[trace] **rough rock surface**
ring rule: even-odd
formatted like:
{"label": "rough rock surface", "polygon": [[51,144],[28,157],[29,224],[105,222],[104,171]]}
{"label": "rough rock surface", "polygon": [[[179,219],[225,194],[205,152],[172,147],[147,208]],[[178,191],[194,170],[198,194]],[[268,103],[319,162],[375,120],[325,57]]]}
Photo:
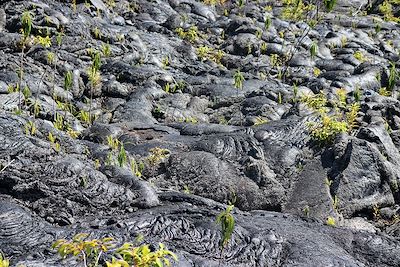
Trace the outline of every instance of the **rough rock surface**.
{"label": "rough rock surface", "polygon": [[[179,260],[173,266],[372,266],[399,266],[400,232],[400,107],[397,78],[390,96],[382,96],[382,87],[390,87],[391,65],[397,72],[400,31],[398,24],[380,19],[379,7],[384,1],[338,1],[337,6],[303,37],[299,34],[308,27],[304,22],[281,19],[282,1],[246,1],[242,8],[232,1],[215,6],[196,0],[77,1],[76,8],[68,1],[0,1],[0,251],[16,266],[83,266],[74,259],[61,260],[50,247],[55,240],[89,232],[94,239],[112,235],[119,244],[142,236],[145,243],[155,245],[160,241],[177,254]],[[317,120],[316,113],[299,100],[298,96],[324,92],[332,109],[337,93],[343,87],[349,103],[355,100],[355,94],[359,91],[361,109],[357,118],[357,126],[352,132],[339,134],[329,146],[321,146],[310,137],[309,124]],[[214,219],[230,202],[234,202],[235,231],[221,259],[219,243],[222,234]],[[22,50],[21,19],[22,11],[30,11],[34,21],[31,34]],[[89,71],[95,51],[102,53],[99,82],[93,85]],[[283,57],[293,50],[297,51],[288,62],[285,78],[281,79],[273,57]],[[110,137],[123,143],[129,161],[121,163],[121,151],[107,143]],[[187,32],[197,26],[196,39],[179,37],[178,27]],[[235,88],[233,78],[238,69],[244,76],[243,88]],[[51,36],[52,45],[47,47],[37,42],[37,36]],[[318,44],[317,54],[312,57],[309,51],[312,43]],[[69,70],[72,74],[70,87],[63,85]],[[326,225],[328,217],[335,220],[336,227]],[[88,113],[95,118],[93,124],[84,119]],[[265,30],[266,17],[271,18],[271,26]],[[23,79],[18,78],[22,57]],[[35,117],[35,102],[41,105]],[[394,5],[393,11],[396,16],[400,8]],[[21,92],[15,89],[21,82]]]}

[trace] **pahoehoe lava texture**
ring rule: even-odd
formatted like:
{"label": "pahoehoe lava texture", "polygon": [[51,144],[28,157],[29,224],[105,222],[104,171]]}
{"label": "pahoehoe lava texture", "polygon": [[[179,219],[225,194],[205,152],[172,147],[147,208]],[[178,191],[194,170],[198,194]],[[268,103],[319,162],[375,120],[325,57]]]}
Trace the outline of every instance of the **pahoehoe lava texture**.
{"label": "pahoehoe lava texture", "polygon": [[[98,0],[77,1],[76,10],[69,1],[0,1],[0,251],[16,266],[82,266],[76,259],[60,260],[51,246],[56,239],[69,238],[78,233],[89,233],[92,238],[111,236],[120,244],[142,236],[147,244],[163,243],[180,258],[173,266],[189,267],[230,266],[302,266],[307,267],[400,266],[400,190],[400,106],[397,83],[391,96],[382,96],[378,90],[389,85],[391,61],[397,70],[400,32],[398,24],[378,19],[380,1],[356,1],[338,0],[337,7],[303,38],[299,34],[306,23],[281,20],[282,1],[247,1],[242,8],[229,0],[222,6],[208,5],[199,0],[110,1]],[[300,101],[294,101],[294,94],[317,94],[321,89],[331,102],[340,88],[345,88],[349,101],[354,100],[354,91],[359,91],[361,108],[354,132],[339,134],[331,145],[322,147],[309,137],[308,125],[318,119],[317,114]],[[50,34],[53,45],[47,48],[30,39],[24,52],[23,85],[30,88],[30,97],[12,89],[19,81],[18,71],[21,60],[21,14],[28,9],[33,17],[32,36]],[[230,201],[235,201],[234,214],[236,225],[233,235],[220,260],[220,229],[214,220]],[[290,75],[282,81],[271,62],[272,54],[283,56],[297,44],[296,53],[288,63]],[[122,141],[128,157],[145,168],[139,172],[134,163],[116,164],[118,154],[106,143],[109,136]],[[94,51],[101,51],[100,81],[92,87],[88,73]],[[198,39],[193,42],[180,38],[175,30],[180,27],[186,30],[197,26]],[[239,68],[244,78],[243,89],[235,89],[233,77]],[[90,111],[95,117],[93,124],[86,123],[78,111]],[[26,111],[32,107],[33,100],[41,106],[35,118]],[[64,89],[64,76],[70,71],[73,78],[69,90]],[[64,127],[55,127],[54,112],[64,117]],[[316,57],[310,57],[309,47],[314,41],[318,47]],[[32,100],[23,103],[24,113],[16,114],[20,99]],[[198,47],[211,47],[206,56],[200,57]],[[33,120],[36,130],[35,134],[27,134],[26,129]],[[336,220],[336,227],[325,226],[328,216]],[[269,28],[265,29],[265,14],[273,20]],[[59,30],[63,32],[61,44],[57,44],[56,37]],[[54,52],[55,64],[49,61],[49,51]],[[217,61],[217,50],[223,51],[223,56]],[[399,7],[395,5],[393,12],[397,15]]]}

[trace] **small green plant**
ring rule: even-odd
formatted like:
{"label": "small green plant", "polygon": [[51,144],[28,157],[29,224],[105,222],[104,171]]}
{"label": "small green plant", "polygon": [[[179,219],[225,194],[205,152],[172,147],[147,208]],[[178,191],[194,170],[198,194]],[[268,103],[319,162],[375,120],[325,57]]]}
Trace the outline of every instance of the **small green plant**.
{"label": "small green plant", "polygon": [[120,142],[120,146],[119,151],[117,158],[118,163],[120,167],[124,167],[127,163],[127,158],[128,160],[127,154],[125,150],[124,146],[122,142]]}
{"label": "small green plant", "polygon": [[88,125],[90,125],[90,124],[93,119],[93,116],[92,119],[89,112],[84,110],[80,110],[78,114],[76,116],[80,121]]}
{"label": "small green plant", "polygon": [[267,120],[261,117],[256,117],[256,121],[254,122],[254,126],[257,126],[262,125],[268,122]]}
{"label": "small green plant", "polygon": [[94,90],[99,84],[101,80],[101,76],[99,70],[100,70],[101,62],[101,56],[99,52],[97,52],[93,54],[92,59],[92,64],[90,68],[88,69],[87,73],[89,78],[90,86],[90,94],[89,115],[89,124],[93,123],[92,122],[92,110],[93,96]]}
{"label": "small green plant", "polygon": [[53,123],[54,127],[58,130],[62,131],[64,128],[64,117],[61,115],[57,113],[56,116],[55,121]]}
{"label": "small green plant", "polygon": [[5,257],[1,252],[0,254],[0,267],[9,267],[10,263],[8,259],[6,258]]}
{"label": "small green plant", "polygon": [[336,222],[334,218],[330,216],[327,218],[326,225],[333,227],[337,226],[336,225]]}
{"label": "small green plant", "polygon": [[151,149],[150,150],[151,155],[147,157],[147,161],[151,164],[149,165],[155,165],[161,161],[161,160],[165,159],[170,152],[168,149],[158,148],[160,147],[155,147]]}
{"label": "small green plant", "polygon": [[267,47],[268,47],[266,42],[262,42],[261,46],[260,47],[260,52],[261,54],[265,54],[267,51]]}
{"label": "small green plant", "polygon": [[355,90],[353,91],[353,95],[355,102],[360,102],[361,98],[361,91],[359,86],[356,86]]}
{"label": "small green plant", "polygon": [[315,110],[319,110],[323,109],[326,105],[327,103],[327,99],[325,95],[321,90],[320,93],[319,93],[315,95],[303,95],[300,100],[300,101],[304,103],[309,107]]}
{"label": "small green plant", "polygon": [[112,53],[110,44],[108,43],[104,44],[102,44],[102,52],[104,56],[105,58],[106,56],[106,58],[111,56]]}
{"label": "small green plant", "polygon": [[356,51],[353,55],[357,60],[361,62],[365,62],[367,60],[364,54],[360,51]]}
{"label": "small green plant", "polygon": [[397,0],[384,0],[379,6],[379,10],[382,15],[383,15],[385,20],[388,21],[399,22],[400,20],[400,19],[393,14],[393,4],[399,4],[399,1]]}
{"label": "small green plant", "polygon": [[211,50],[211,48],[207,46],[200,46],[196,51],[199,58],[203,61],[207,59],[207,56],[208,54]]}
{"label": "small green plant", "polygon": [[72,0],[71,5],[73,12],[76,13],[77,7],[76,0]]}
{"label": "small green plant", "polygon": [[67,133],[71,138],[75,139],[79,137],[80,133],[81,132],[73,130],[70,126],[69,128],[68,126]]}
{"label": "small green plant", "polygon": [[188,195],[191,194],[191,191],[188,185],[184,185],[183,188],[183,193],[188,194]]}
{"label": "small green plant", "polygon": [[234,205],[229,205],[226,209],[226,210],[221,212],[217,217],[216,219],[216,223],[221,226],[221,232],[222,236],[219,244],[221,249],[220,251],[221,257],[221,261],[223,257],[223,252],[226,247],[230,241],[232,237],[233,231],[234,233],[235,224],[235,220],[233,214],[232,216],[232,211],[234,207]]}
{"label": "small green plant", "polygon": [[[22,48],[20,60],[20,64],[18,72],[19,79],[18,88],[22,88],[22,85],[24,73],[24,64],[25,50],[31,33],[32,27],[32,17],[30,12],[29,11],[25,11],[22,15],[20,21],[22,26],[21,30],[22,36],[21,44]],[[19,99],[18,108],[21,111],[22,107],[21,95],[19,95]]]}
{"label": "small green plant", "polygon": [[308,219],[310,212],[310,208],[307,204],[303,209],[304,210],[302,210],[304,214]]}
{"label": "small green plant", "polygon": [[121,265],[114,265],[108,262],[106,263],[107,267],[114,267],[119,266],[123,267],[127,266],[144,267],[154,267],[171,266],[171,259],[174,261],[178,261],[177,257],[174,253],[169,250],[161,243],[159,243],[159,248],[153,252],[149,246],[145,244],[137,247],[130,243],[124,243],[121,247],[117,249],[115,253],[118,258],[113,258],[113,262]]}
{"label": "small green plant", "polygon": [[100,39],[102,36],[102,34],[99,28],[97,27],[95,27],[92,31],[92,33],[95,39]]}
{"label": "small green plant", "polygon": [[347,98],[347,93],[345,89],[343,88],[341,88],[337,90],[336,93],[338,100],[338,106],[341,107],[345,107],[347,103],[346,104]]}
{"label": "small green plant", "polygon": [[334,116],[330,116],[326,114],[321,114],[321,121],[318,123],[311,122],[308,124],[310,133],[312,138],[318,141],[323,144],[330,144],[336,136],[337,134],[347,132],[349,128],[346,121],[338,120],[338,118]]}
{"label": "small green plant", "polygon": [[347,111],[346,116],[348,127],[348,131],[350,132],[355,128],[358,126],[356,120],[359,114],[360,106],[358,102],[352,104],[351,105],[348,112]]}
{"label": "small green plant", "polygon": [[270,28],[272,24],[272,20],[270,16],[266,16],[264,24],[265,29],[268,30],[270,29],[268,28]]}
{"label": "small green plant", "polygon": [[341,47],[344,48],[346,46],[347,42],[348,41],[346,36],[342,36],[341,39]]}
{"label": "small green plant", "polygon": [[115,246],[113,238],[105,237],[107,238],[88,240],[89,234],[81,233],[76,235],[70,240],[61,239],[56,241],[52,246],[52,248],[57,250],[58,254],[64,259],[68,256],[73,256],[83,261],[84,267],[93,266],[98,266],[100,258],[102,254],[108,251]]}
{"label": "small green plant", "polygon": [[162,62],[163,69],[166,69],[170,64],[170,60],[168,56],[164,56],[166,57],[163,57]]}
{"label": "small green plant", "polygon": [[388,88],[385,87],[381,87],[378,91],[379,95],[388,97],[392,95],[392,92],[386,89]]}
{"label": "small green plant", "polygon": [[261,29],[257,29],[255,34],[258,39],[261,39],[262,37],[262,35],[263,33]]}
{"label": "small green plant", "polygon": [[313,75],[316,77],[320,76],[321,72],[321,70],[319,68],[315,67],[313,69]]}
{"label": "small green plant", "polygon": [[113,150],[117,151],[119,147],[120,143],[120,142],[117,138],[113,138],[113,137],[114,136],[110,135],[108,136],[107,137],[107,143],[109,147]]}
{"label": "small green plant", "polygon": [[316,57],[318,50],[318,45],[314,42],[313,42],[310,47],[310,54],[312,59],[314,59]]}
{"label": "small green plant", "polygon": [[196,42],[198,40],[199,36],[198,28],[196,26],[192,26],[187,30],[182,29],[184,28],[179,28],[175,29],[175,31],[181,39],[183,39],[187,40],[192,43]]}
{"label": "small green plant", "polygon": [[243,75],[238,68],[235,73],[233,77],[234,79],[234,86],[237,90],[242,89],[243,89],[243,83],[245,80]]}
{"label": "small green plant", "polygon": [[324,4],[327,11],[330,12],[333,10],[337,2],[337,0],[324,0]]}
{"label": "small green plant", "polygon": [[138,164],[136,160],[132,158],[130,161],[130,165],[132,173],[139,178],[143,177],[142,176],[142,173],[144,169],[144,164],[145,163],[141,162]]}
{"label": "small green plant", "polygon": [[279,59],[279,55],[275,54],[271,54],[270,57],[270,62],[272,67],[278,67],[280,64]]}
{"label": "small green plant", "polygon": [[33,121],[29,121],[25,124],[24,129],[25,127],[25,134],[28,135],[34,136],[36,132],[37,129],[35,123]]}
{"label": "small green plant", "polygon": [[337,211],[339,207],[339,200],[336,194],[333,199],[332,204],[334,210]]}
{"label": "small green plant", "polygon": [[389,76],[388,85],[387,89],[392,92],[395,86],[399,75],[395,65],[393,62],[390,62]]}
{"label": "small green plant", "polygon": [[202,0],[205,4],[210,5],[214,5],[212,6],[218,5],[222,5],[227,1],[225,0]]}
{"label": "small green plant", "polygon": [[48,136],[48,140],[50,141],[52,146],[55,150],[55,151],[59,152],[61,148],[60,144],[57,142],[57,138],[51,133],[53,132],[49,132]]}

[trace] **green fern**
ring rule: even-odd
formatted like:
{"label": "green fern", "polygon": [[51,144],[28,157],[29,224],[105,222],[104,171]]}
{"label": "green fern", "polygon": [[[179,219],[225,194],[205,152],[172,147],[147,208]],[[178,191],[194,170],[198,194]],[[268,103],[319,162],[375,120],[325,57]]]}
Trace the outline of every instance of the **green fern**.
{"label": "green fern", "polygon": [[221,227],[222,238],[220,242],[221,249],[225,248],[231,239],[234,230],[235,224],[235,220],[232,214],[232,211],[234,207],[234,205],[229,205],[226,209],[226,210],[222,212],[217,216],[216,221]]}

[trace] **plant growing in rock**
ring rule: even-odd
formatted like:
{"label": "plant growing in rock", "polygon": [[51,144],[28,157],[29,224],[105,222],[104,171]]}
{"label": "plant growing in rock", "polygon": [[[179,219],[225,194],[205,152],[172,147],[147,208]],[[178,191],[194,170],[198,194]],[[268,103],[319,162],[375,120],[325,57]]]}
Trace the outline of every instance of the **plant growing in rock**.
{"label": "plant growing in rock", "polygon": [[348,130],[348,125],[346,121],[342,121],[336,116],[330,116],[326,114],[322,114],[321,119],[319,123],[310,122],[308,125],[310,133],[312,138],[318,141],[323,144],[327,144],[331,143],[337,134],[347,132]]}
{"label": "plant growing in rock", "polygon": [[283,0],[284,6],[282,13],[282,17],[285,19],[297,21],[301,20],[306,22],[310,27],[304,27],[300,34],[300,36],[293,45],[287,54],[282,64],[283,68],[280,75],[283,80],[287,77],[289,67],[289,63],[297,53],[301,46],[304,40],[309,34],[312,28],[314,28],[324,17],[320,14],[320,10],[325,9],[328,13],[332,11],[336,4],[336,0],[326,0],[322,1],[318,0],[312,0],[306,2],[302,0]]}
{"label": "plant growing in rock", "polygon": [[355,91],[354,89],[353,95],[355,102],[360,102],[361,98],[361,91],[359,86],[356,86]]}
{"label": "plant growing in rock", "polygon": [[57,113],[56,116],[56,117],[53,123],[54,127],[58,130],[63,131],[64,129],[64,120],[63,116]]}
{"label": "plant growing in rock", "polygon": [[92,58],[92,63],[87,72],[90,84],[90,93],[89,114],[89,124],[93,123],[92,122],[92,106],[94,90],[99,84],[101,80],[101,76],[99,70],[100,70],[101,62],[101,56],[99,52],[94,53],[94,54]]}
{"label": "plant growing in rock", "polygon": [[160,147],[155,147],[149,150],[151,154],[147,157],[147,161],[148,161],[150,165],[155,165],[167,157],[170,153],[171,152],[167,149],[159,148]]}
{"label": "plant growing in rock", "polygon": [[138,164],[136,160],[132,158],[130,161],[130,165],[132,173],[139,178],[142,177],[142,173],[145,167],[143,162],[141,162]]}
{"label": "plant growing in rock", "polygon": [[348,112],[346,114],[347,121],[348,127],[349,132],[350,132],[355,128],[357,127],[357,123],[356,119],[357,119],[359,113],[360,107],[359,103],[356,102],[356,103],[351,104],[351,105]]}
{"label": "plant growing in rock", "polygon": [[388,21],[399,22],[400,20],[400,19],[393,14],[393,5],[396,4],[397,4],[398,6],[399,2],[398,0],[384,0],[379,6],[379,12],[383,15],[385,20]]}
{"label": "plant growing in rock", "polygon": [[[149,246],[150,245],[145,244],[140,246],[135,246],[130,243],[126,243],[116,250],[115,255],[119,258],[115,261],[123,261],[128,265],[116,265],[119,266],[127,266],[148,267],[152,267],[166,266],[171,266],[171,260],[178,261],[177,256],[172,252],[166,248],[164,244],[159,243],[159,249],[152,251]],[[107,262],[107,267],[114,267],[114,266]]]}
{"label": "plant growing in rock", "polygon": [[[81,233],[74,236],[72,240],[60,239],[55,242],[52,246],[52,248],[57,250],[58,254],[64,259],[69,256],[71,256],[83,262],[83,267],[95,267],[99,266],[102,255],[105,259],[105,267],[128,267],[132,266],[139,267],[154,267],[171,266],[171,260],[178,261],[176,255],[165,247],[161,242],[158,248],[159,249],[151,250],[149,245],[145,244],[139,246],[135,246],[131,243],[125,243],[121,246],[115,249],[116,245],[114,239],[110,237],[106,237],[101,239],[88,239],[89,234]],[[108,261],[109,257],[112,261]]]}
{"label": "plant growing in rock", "polygon": [[245,80],[243,75],[239,69],[237,69],[233,77],[234,79],[234,86],[237,90],[242,89],[243,89],[243,83]]}
{"label": "plant growing in rock", "polygon": [[10,262],[9,261],[7,258],[6,259],[2,253],[0,253],[0,267],[9,267]]}
{"label": "plant growing in rock", "polygon": [[[21,30],[22,36],[21,45],[21,49],[20,64],[18,72],[19,80],[17,88],[18,88],[18,92],[22,87],[23,80],[24,74],[24,64],[25,50],[31,33],[32,27],[32,17],[30,12],[28,11],[24,11],[21,17],[21,23],[22,27]],[[18,109],[21,110],[22,106],[21,96],[19,93]]]}
{"label": "plant growing in rock", "polygon": [[[69,91],[72,88],[73,84],[73,76],[71,71],[67,71],[65,74],[64,79],[64,89],[65,91]],[[63,117],[66,117],[66,113],[65,116]],[[66,103],[67,105],[69,104],[67,103]]]}
{"label": "plant growing in rock", "polygon": [[346,104],[347,98],[347,93],[345,89],[343,88],[341,88],[337,90],[336,93],[338,100],[337,106],[338,105],[340,107],[345,107],[347,103]]}
{"label": "plant growing in rock", "polygon": [[264,24],[265,30],[269,30],[269,29],[272,25],[272,20],[270,16],[266,16],[265,19]]}
{"label": "plant growing in rock", "polygon": [[83,261],[84,267],[94,266],[92,267],[98,266],[100,258],[102,254],[108,251],[115,246],[113,238],[108,238],[88,240],[89,234],[82,233],[76,235],[70,240],[61,239],[56,241],[52,246],[52,248],[57,250],[58,254],[64,259],[68,256],[73,256]]}
{"label": "plant growing in rock", "polygon": [[34,121],[29,121],[25,124],[24,129],[25,129],[25,133],[26,135],[30,135],[32,136],[36,134],[36,131],[37,129]]}
{"label": "plant growing in rock", "polygon": [[111,51],[111,47],[109,43],[105,44],[102,44],[102,52],[105,58],[106,57],[110,57],[112,53]]}
{"label": "plant growing in rock", "polygon": [[52,132],[49,132],[48,137],[48,139],[56,151],[59,152],[61,147],[59,143],[57,141],[56,135],[55,137]]}
{"label": "plant growing in rock", "polygon": [[192,26],[187,30],[182,29],[184,28],[177,28],[175,31],[181,39],[183,39],[187,40],[192,43],[193,43],[198,40],[199,36],[199,32],[197,27],[196,26]]}
{"label": "plant growing in rock", "polygon": [[365,62],[367,60],[364,54],[360,51],[357,51],[353,53],[354,59],[355,57],[358,61],[362,62]]}
{"label": "plant growing in rock", "polygon": [[127,163],[128,159],[124,146],[122,142],[120,142],[120,147],[119,152],[117,158],[118,163],[120,167],[124,167]]}
{"label": "plant growing in rock", "polygon": [[257,126],[262,125],[268,122],[265,118],[260,117],[256,117],[254,124],[254,126]]}
{"label": "plant growing in rock", "polygon": [[326,225],[333,227],[337,226],[336,225],[336,222],[334,218],[330,216],[327,218]]}
{"label": "plant growing in rock", "polygon": [[109,147],[113,150],[118,150],[120,143],[120,142],[117,138],[113,138],[113,137],[114,136],[111,135],[107,136],[107,143]]}
{"label": "plant growing in rock", "polygon": [[313,42],[310,47],[310,55],[313,60],[316,56],[318,51],[318,45],[314,42]]}
{"label": "plant growing in rock", "polygon": [[395,65],[393,62],[390,62],[389,76],[388,83],[388,90],[393,91],[393,90],[395,86],[399,75]]}
{"label": "plant growing in rock", "polygon": [[224,250],[230,241],[235,227],[235,220],[233,214],[232,216],[232,211],[234,207],[234,205],[229,205],[226,209],[226,210],[221,212],[217,217],[216,219],[216,223],[221,226],[221,232],[222,236],[220,242],[220,257],[222,261]]}
{"label": "plant growing in rock", "polygon": [[386,89],[388,88],[384,87],[381,87],[378,91],[379,95],[385,96],[388,97],[392,95],[392,92]]}

